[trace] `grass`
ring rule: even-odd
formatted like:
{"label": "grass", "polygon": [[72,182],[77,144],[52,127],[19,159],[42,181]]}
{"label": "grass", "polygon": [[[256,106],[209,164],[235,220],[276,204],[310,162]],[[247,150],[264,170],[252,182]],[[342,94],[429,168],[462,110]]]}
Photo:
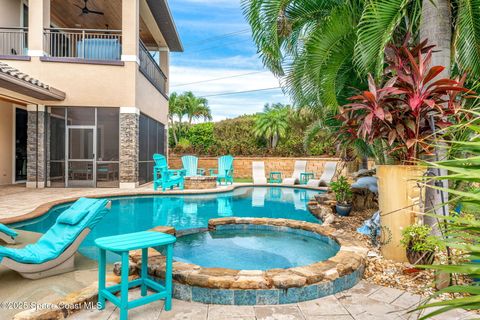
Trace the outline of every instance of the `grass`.
{"label": "grass", "polygon": [[252,183],[253,181],[253,179],[251,178],[234,178],[234,182],[239,183]]}

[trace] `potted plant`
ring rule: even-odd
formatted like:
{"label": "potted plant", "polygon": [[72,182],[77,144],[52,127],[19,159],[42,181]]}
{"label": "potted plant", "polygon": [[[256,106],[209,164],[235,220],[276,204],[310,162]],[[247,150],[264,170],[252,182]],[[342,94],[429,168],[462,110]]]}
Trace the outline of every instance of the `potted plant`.
{"label": "potted plant", "polygon": [[431,235],[432,228],[426,225],[414,224],[405,228],[402,232],[401,244],[405,247],[408,260],[411,264],[418,265],[432,265],[435,258],[435,253],[440,244],[439,238],[438,237]]}
{"label": "potted plant", "polygon": [[347,180],[344,176],[340,176],[337,181],[329,183],[331,190],[335,193],[336,201],[337,201],[336,206],[336,211],[339,215],[344,216],[348,216],[352,209],[352,204],[351,202],[352,198],[352,194],[351,187]]}

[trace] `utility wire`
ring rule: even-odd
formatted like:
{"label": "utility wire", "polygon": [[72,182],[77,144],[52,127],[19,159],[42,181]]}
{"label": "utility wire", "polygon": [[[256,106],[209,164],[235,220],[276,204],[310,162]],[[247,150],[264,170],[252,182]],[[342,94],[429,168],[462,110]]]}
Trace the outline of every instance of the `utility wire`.
{"label": "utility wire", "polygon": [[204,80],[193,82],[180,84],[171,86],[172,87],[178,87],[190,85],[195,84],[210,82],[214,81],[223,80],[227,79],[240,77],[250,75],[262,73],[269,72],[268,70],[264,70],[260,71],[252,72],[248,73],[240,74],[229,76]]}
{"label": "utility wire", "polygon": [[204,98],[211,97],[219,96],[230,95],[239,94],[255,92],[272,90],[277,89],[281,89],[281,87],[273,87],[271,88],[267,88],[250,90],[233,92],[227,92],[215,94],[206,95],[202,96],[200,96]]}
{"label": "utility wire", "polygon": [[204,44],[207,41],[217,41],[221,39],[230,37],[238,35],[245,33],[247,33],[251,30],[249,29],[242,29],[244,30],[239,30],[234,32],[223,34],[207,38],[197,41],[188,44],[188,46],[192,46]]}
{"label": "utility wire", "polygon": [[202,52],[214,49],[223,48],[227,45],[241,43],[252,40],[249,38],[246,39],[233,41],[221,44],[222,45],[219,45],[211,47],[201,48],[197,50],[193,50],[191,51],[187,49],[186,48],[185,53],[195,53]]}

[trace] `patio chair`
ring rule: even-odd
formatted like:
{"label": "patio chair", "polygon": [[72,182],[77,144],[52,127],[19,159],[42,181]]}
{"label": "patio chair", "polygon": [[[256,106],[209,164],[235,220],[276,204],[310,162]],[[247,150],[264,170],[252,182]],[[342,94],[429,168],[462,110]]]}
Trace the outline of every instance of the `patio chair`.
{"label": "patio chair", "polygon": [[153,170],[153,183],[155,192],[161,185],[162,191],[166,191],[167,188],[173,189],[176,185],[180,190],[184,190],[184,179],[186,171],[183,169],[177,170],[169,169],[165,156],[158,154],[154,154],[153,157],[155,163]]}
{"label": "patio chair", "polygon": [[294,171],[291,178],[285,178],[282,183],[284,185],[294,185],[299,183],[300,179],[300,174],[304,172],[306,172],[307,161],[301,160],[296,160],[295,163],[294,167]]}
{"label": "patio chair", "polygon": [[8,244],[15,244],[15,239],[18,235],[18,233],[13,230],[2,224],[0,224],[0,240],[1,240]]}
{"label": "patio chair", "polygon": [[252,171],[253,183],[256,184],[267,184],[267,179],[265,173],[265,166],[264,162],[258,161],[253,161],[252,164]]}
{"label": "patio chair", "polygon": [[320,178],[318,179],[312,179],[307,182],[307,186],[311,187],[328,186],[332,180],[335,175],[337,168],[337,162],[326,162],[324,168],[323,172]]}
{"label": "patio chair", "polygon": [[227,156],[223,156],[218,159],[218,166],[217,173],[215,173],[215,169],[209,169],[210,175],[211,176],[217,177],[217,182],[221,185],[223,179],[225,182],[225,184],[229,184],[227,183],[233,184],[233,164],[234,158],[230,155],[225,155]]}
{"label": "patio chair", "polygon": [[38,279],[68,272],[74,269],[74,261],[75,253],[82,242],[92,229],[99,223],[109,210],[111,205],[110,201],[103,199],[93,199],[81,198],[59,216],[53,226],[35,243],[29,244],[22,248],[12,248],[0,247],[0,265],[15,271],[25,278],[32,279]]}
{"label": "patio chair", "polygon": [[183,169],[186,170],[186,177],[198,176],[202,176],[204,173],[203,171],[198,169],[198,159],[196,156],[188,155],[181,157],[181,158],[183,166]]}

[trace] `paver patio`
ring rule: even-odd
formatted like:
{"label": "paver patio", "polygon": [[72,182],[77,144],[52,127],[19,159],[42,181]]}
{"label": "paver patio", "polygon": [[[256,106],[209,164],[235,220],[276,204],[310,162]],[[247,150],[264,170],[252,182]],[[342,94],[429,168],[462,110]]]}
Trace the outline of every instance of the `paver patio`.
{"label": "paver patio", "polygon": [[[391,320],[417,319],[417,314],[408,314],[407,311],[419,301],[421,297],[399,290],[380,286],[361,281],[358,285],[351,289],[335,295],[296,304],[269,306],[236,306],[208,305],[174,300],[172,312],[162,311],[163,301],[159,301],[130,311],[128,319],[155,320],[264,320]],[[107,308],[103,311],[93,310],[81,312],[73,315],[70,319],[92,319],[111,320],[118,319],[119,315],[118,311],[111,303],[107,303]],[[454,320],[473,319],[477,316],[464,311],[455,310],[433,318],[433,320]],[[140,295],[140,290],[136,290],[130,295],[134,298]],[[382,297],[388,297],[388,302],[383,301]]]}

